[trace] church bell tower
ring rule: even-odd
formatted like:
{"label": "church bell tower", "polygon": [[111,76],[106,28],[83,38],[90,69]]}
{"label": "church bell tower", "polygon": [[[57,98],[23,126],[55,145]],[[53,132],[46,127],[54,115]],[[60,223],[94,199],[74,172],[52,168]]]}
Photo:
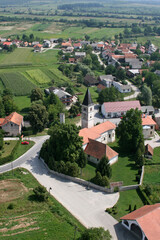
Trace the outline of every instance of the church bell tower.
{"label": "church bell tower", "polygon": [[92,101],[91,96],[89,89],[87,89],[82,105],[82,110],[81,127],[84,128],[90,128],[94,126],[94,105]]}

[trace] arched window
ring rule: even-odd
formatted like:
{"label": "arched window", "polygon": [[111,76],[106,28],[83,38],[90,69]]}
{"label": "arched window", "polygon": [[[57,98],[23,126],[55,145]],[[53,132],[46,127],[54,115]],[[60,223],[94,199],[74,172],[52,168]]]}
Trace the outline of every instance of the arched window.
{"label": "arched window", "polygon": [[142,238],[143,234],[142,236],[142,232],[140,228],[140,227],[133,223],[131,226],[131,231],[133,231],[141,240]]}

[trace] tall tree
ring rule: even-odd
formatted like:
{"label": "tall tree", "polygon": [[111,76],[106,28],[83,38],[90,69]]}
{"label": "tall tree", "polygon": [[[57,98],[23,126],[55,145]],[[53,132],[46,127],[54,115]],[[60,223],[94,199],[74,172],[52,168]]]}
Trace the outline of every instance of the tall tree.
{"label": "tall tree", "polygon": [[40,88],[37,88],[33,89],[30,96],[31,100],[31,102],[39,100],[43,100],[43,96],[42,92]]}
{"label": "tall tree", "polygon": [[102,176],[108,176],[106,177],[111,178],[112,174],[112,170],[110,165],[109,162],[108,158],[105,156],[104,155],[98,164],[96,170],[96,172],[100,172]]}
{"label": "tall tree", "polygon": [[48,114],[46,108],[41,101],[37,102],[33,102],[30,108],[28,117],[31,125],[33,129],[35,132],[39,132],[41,131],[47,126],[48,122]]}
{"label": "tall tree", "polygon": [[99,103],[102,104],[105,102],[111,102],[123,100],[123,94],[118,91],[115,87],[110,87],[112,88],[106,88],[104,89],[99,93],[98,100]]}
{"label": "tall tree", "polygon": [[3,143],[4,143],[3,139],[4,135],[3,137],[3,132],[0,128],[0,151],[3,147]]}
{"label": "tall tree", "polygon": [[148,88],[146,84],[145,83],[142,87],[141,93],[139,94],[137,98],[141,103],[141,105],[152,105],[152,92],[149,86]]}
{"label": "tall tree", "polygon": [[130,152],[134,153],[137,151],[139,144],[144,145],[144,141],[142,125],[142,121],[141,116],[142,112],[137,109],[132,109],[128,111],[127,111],[126,115],[123,116],[123,118],[116,129],[116,132],[118,139],[120,147],[124,152]]}
{"label": "tall tree", "polygon": [[5,111],[3,102],[1,98],[0,99],[0,118],[4,117],[5,115]]}

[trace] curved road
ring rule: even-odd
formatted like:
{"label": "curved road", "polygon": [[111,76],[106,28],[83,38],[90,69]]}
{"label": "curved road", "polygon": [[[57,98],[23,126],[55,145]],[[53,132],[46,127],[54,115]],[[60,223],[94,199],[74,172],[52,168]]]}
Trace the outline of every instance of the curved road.
{"label": "curved road", "polygon": [[84,226],[89,227],[103,227],[106,229],[108,229],[115,240],[135,240],[135,238],[120,224],[115,220],[112,216],[105,212],[105,209],[113,206],[118,201],[119,197],[119,193],[108,194],[98,191],[94,189],[87,190],[85,187],[62,178],[60,178],[48,172],[42,161],[38,159],[39,151],[44,141],[50,137],[48,136],[42,136],[44,137],[29,138],[37,143],[27,152],[19,158],[11,163],[6,164],[0,167],[0,173],[12,170],[12,168],[23,167],[29,170],[33,175],[39,182],[41,184],[46,187],[48,191],[50,187],[52,188],[50,192],[53,196],[81,222]]}

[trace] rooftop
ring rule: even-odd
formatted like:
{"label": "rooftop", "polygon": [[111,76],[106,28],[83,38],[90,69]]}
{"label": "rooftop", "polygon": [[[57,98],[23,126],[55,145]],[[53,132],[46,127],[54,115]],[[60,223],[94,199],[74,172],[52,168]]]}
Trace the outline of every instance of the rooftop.
{"label": "rooftop", "polygon": [[141,109],[140,103],[137,99],[136,101],[127,101],[111,102],[107,102],[103,103],[104,107],[106,112],[122,112],[127,111],[131,109],[136,109],[137,107],[140,111]]}
{"label": "rooftop", "polygon": [[23,120],[23,116],[15,112],[11,113],[8,117],[7,115],[4,119],[2,118],[0,118],[0,126],[2,126],[8,123],[9,122],[15,123],[17,125],[21,125],[21,124]]}

